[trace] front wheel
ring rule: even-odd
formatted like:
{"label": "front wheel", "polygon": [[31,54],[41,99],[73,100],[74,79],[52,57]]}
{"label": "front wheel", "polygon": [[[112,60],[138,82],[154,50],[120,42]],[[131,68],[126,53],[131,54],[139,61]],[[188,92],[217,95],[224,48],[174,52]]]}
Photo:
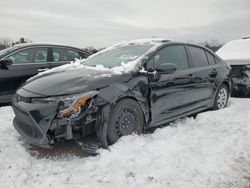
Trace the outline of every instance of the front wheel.
{"label": "front wheel", "polygon": [[215,110],[221,109],[225,107],[226,107],[228,100],[229,96],[229,92],[227,86],[223,84],[219,87],[219,88],[215,96],[214,103],[212,108]]}
{"label": "front wheel", "polygon": [[133,134],[133,133],[137,134],[141,134],[143,132],[144,122],[145,124],[144,115],[140,105],[136,101],[132,99],[127,98],[119,101],[114,107],[111,111],[110,118],[110,123],[108,127],[107,138],[108,138],[108,142],[109,144],[113,144],[121,137],[127,135]]}

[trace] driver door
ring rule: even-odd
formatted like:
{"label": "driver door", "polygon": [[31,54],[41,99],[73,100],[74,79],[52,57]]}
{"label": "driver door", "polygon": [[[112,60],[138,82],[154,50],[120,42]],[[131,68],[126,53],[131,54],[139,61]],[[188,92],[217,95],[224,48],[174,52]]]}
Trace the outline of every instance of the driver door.
{"label": "driver door", "polygon": [[194,90],[193,88],[195,87],[192,81],[192,75],[189,74],[189,69],[188,58],[185,46],[177,44],[179,45],[170,45],[160,50],[151,58],[147,64],[147,69],[152,71],[152,69],[156,71],[157,67],[161,64],[168,63],[172,63],[177,66],[177,70],[171,74],[167,74],[156,72],[154,76],[150,76],[149,80],[151,88],[151,102],[152,122],[152,126],[157,126],[167,121],[168,119],[189,111],[190,110],[190,106]]}

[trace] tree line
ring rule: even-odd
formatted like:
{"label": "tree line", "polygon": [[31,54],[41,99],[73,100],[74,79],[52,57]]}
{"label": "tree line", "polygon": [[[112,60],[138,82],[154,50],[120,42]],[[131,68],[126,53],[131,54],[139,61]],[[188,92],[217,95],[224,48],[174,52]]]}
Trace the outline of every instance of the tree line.
{"label": "tree line", "polygon": [[[32,42],[29,38],[25,38],[23,37],[16,41],[13,41],[9,39],[0,39],[0,50],[11,47],[17,44],[27,43],[31,43]],[[200,42],[199,44],[206,47],[215,52],[216,51],[225,44],[223,43],[225,42],[221,42],[217,40],[212,40],[208,41]],[[91,46],[89,47],[83,48],[83,49],[92,53],[95,53],[105,48],[100,48],[98,49]]]}

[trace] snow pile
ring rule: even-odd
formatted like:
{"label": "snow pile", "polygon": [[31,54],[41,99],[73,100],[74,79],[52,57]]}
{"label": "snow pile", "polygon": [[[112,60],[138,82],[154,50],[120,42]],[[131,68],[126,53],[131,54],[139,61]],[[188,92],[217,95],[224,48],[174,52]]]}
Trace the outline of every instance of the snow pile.
{"label": "snow pile", "polygon": [[28,81],[31,81],[39,77],[40,77],[54,73],[62,72],[65,71],[73,69],[78,69],[83,68],[85,69],[98,71],[116,74],[121,74],[128,73],[135,70],[140,64],[143,59],[147,58],[145,55],[155,50],[165,42],[169,41],[168,40],[160,38],[151,38],[149,39],[141,39],[137,40],[125,41],[118,43],[99,52],[88,57],[89,58],[95,57],[96,56],[101,55],[101,54],[114,49],[120,47],[131,45],[152,45],[154,46],[145,53],[145,54],[134,60],[132,60],[126,63],[121,63],[121,66],[118,66],[110,69],[110,68],[105,67],[102,65],[92,66],[88,66],[84,65],[85,59],[80,60],[76,59],[75,62],[70,62],[72,63],[53,68],[47,71],[39,73],[35,76],[29,79]]}
{"label": "snow pile", "polygon": [[250,59],[250,39],[240,39],[238,40],[234,40],[227,43],[219,49],[216,53],[218,55],[223,59],[226,60],[245,60]]}
{"label": "snow pile", "polygon": [[196,119],[190,118],[186,118],[173,123],[167,127],[156,130],[155,133],[141,136],[128,136],[123,138],[116,144],[112,146],[110,151],[106,150],[101,150],[99,156],[86,158],[82,158],[71,155],[65,155],[58,157],[44,158],[40,158],[30,155],[31,151],[27,143],[23,141],[13,128],[12,123],[13,113],[10,107],[6,107],[0,108],[0,177],[1,187],[6,187],[10,188],[15,187],[84,187],[89,188],[100,187],[104,188],[115,187],[123,188],[122,187],[181,188],[185,187],[192,188],[226,188],[230,187],[241,188],[250,186],[250,99],[231,99],[229,106],[225,109],[218,111],[209,111],[198,115]]}

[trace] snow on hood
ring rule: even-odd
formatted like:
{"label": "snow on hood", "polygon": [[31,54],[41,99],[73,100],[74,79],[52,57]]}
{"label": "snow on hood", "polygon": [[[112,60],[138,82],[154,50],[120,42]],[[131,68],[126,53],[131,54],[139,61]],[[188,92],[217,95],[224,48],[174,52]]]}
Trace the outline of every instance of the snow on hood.
{"label": "snow on hood", "polygon": [[153,47],[149,49],[146,53],[135,60],[132,60],[126,63],[121,62],[121,65],[113,68],[109,68],[105,67],[102,65],[98,65],[94,67],[92,66],[87,66],[83,64],[86,59],[79,60],[77,59],[69,64],[64,65],[50,69],[50,70],[39,73],[35,76],[27,80],[31,81],[37,78],[51,74],[65,71],[73,69],[85,68],[86,69],[109,73],[116,74],[121,74],[128,73],[132,71],[136,70],[137,66],[141,63],[143,59],[147,58],[145,55],[156,50],[156,49],[164,43],[168,41],[168,40],[160,38],[152,38],[150,39],[143,39],[127,41],[123,41],[105,49],[99,52],[88,57],[88,58],[92,58],[93,57],[101,54],[114,49],[120,47],[131,45],[153,45]]}
{"label": "snow on hood", "polygon": [[226,60],[245,60],[250,59],[250,39],[237,39],[239,40],[234,40],[227,43],[219,49],[216,53],[219,56],[223,59]]}

